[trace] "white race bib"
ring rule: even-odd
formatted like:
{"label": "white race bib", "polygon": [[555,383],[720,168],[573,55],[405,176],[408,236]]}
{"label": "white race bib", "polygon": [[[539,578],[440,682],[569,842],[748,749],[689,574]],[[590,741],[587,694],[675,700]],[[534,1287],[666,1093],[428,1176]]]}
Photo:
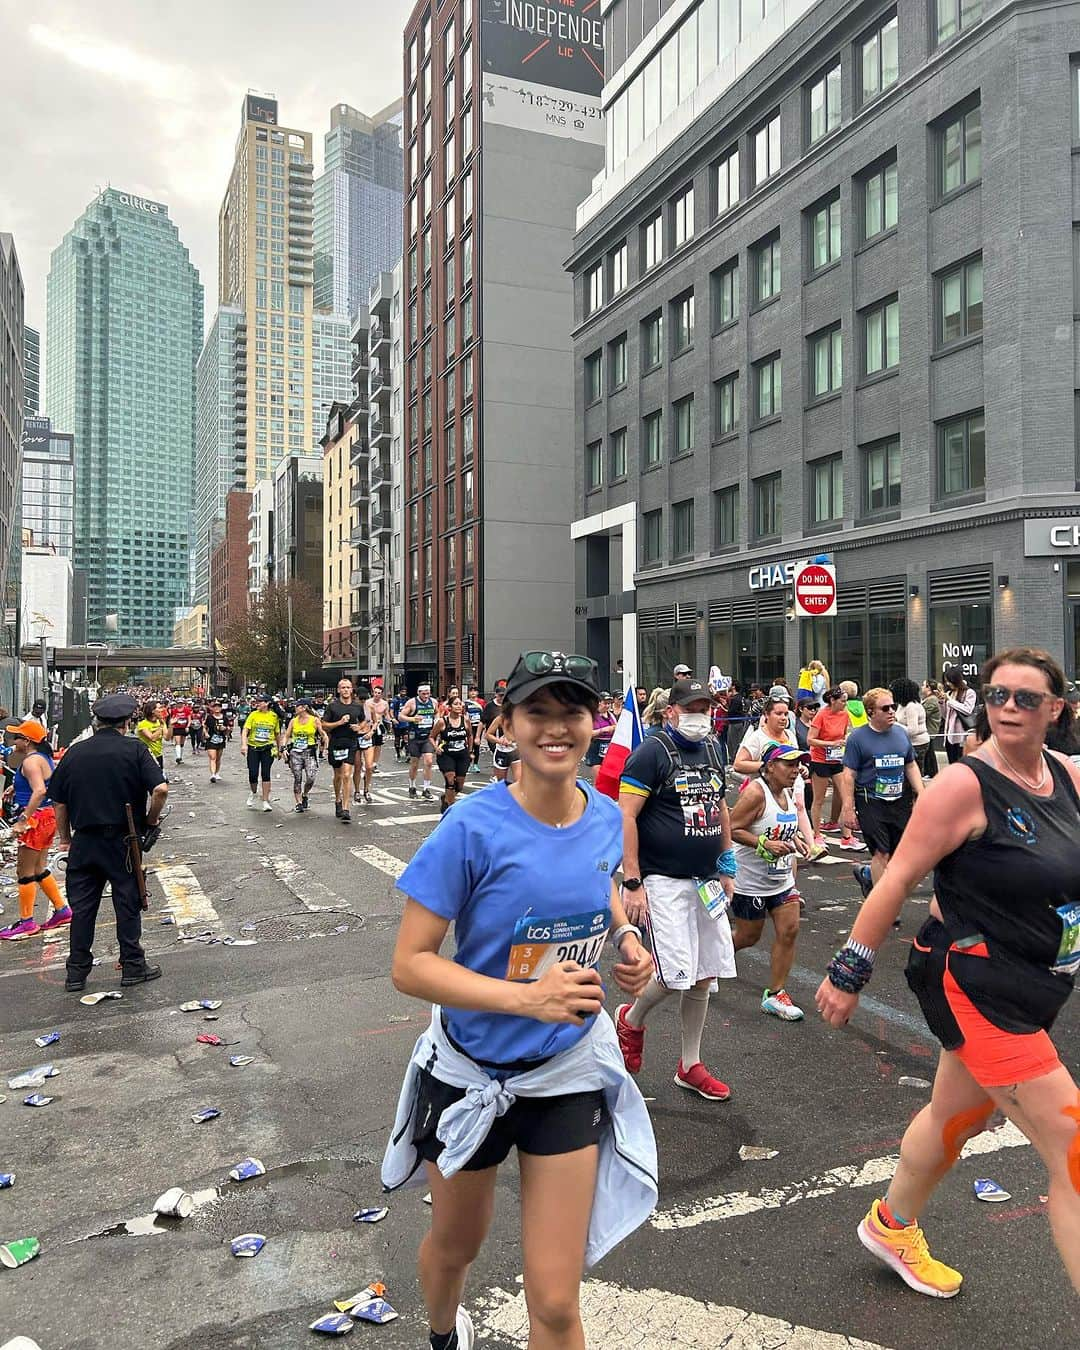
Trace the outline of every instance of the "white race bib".
{"label": "white race bib", "polygon": [[506,978],[515,981],[535,981],[560,962],[573,961],[585,969],[597,966],[609,930],[610,916],[605,910],[556,918],[548,918],[532,915],[523,916],[515,924]]}

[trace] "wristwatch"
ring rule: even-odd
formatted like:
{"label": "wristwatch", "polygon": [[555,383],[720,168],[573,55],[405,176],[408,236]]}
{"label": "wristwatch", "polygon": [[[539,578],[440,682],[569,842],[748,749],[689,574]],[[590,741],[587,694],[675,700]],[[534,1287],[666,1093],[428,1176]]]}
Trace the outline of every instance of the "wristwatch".
{"label": "wristwatch", "polygon": [[641,888],[643,884],[641,878],[625,878],[622,883],[623,889],[635,892]]}

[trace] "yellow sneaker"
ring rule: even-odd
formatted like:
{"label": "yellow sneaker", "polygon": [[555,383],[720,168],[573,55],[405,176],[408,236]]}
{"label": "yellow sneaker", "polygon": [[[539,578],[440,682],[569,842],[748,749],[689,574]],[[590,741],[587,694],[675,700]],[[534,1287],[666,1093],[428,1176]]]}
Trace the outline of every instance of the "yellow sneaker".
{"label": "yellow sneaker", "polygon": [[923,1231],[914,1223],[901,1230],[888,1227],[880,1216],[880,1200],[875,1200],[857,1230],[859,1238],[866,1249],[891,1268],[915,1291],[931,1297],[952,1298],[959,1292],[963,1278],[961,1274],[931,1257]]}

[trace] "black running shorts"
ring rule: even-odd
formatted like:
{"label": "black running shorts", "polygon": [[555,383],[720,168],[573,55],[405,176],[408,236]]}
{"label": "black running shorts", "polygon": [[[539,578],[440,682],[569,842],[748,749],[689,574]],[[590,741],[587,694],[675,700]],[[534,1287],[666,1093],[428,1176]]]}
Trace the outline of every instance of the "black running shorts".
{"label": "black running shorts", "polygon": [[437,764],[440,772],[446,777],[453,775],[464,778],[468,772],[470,761],[469,751],[440,753],[437,757]]}
{"label": "black running shorts", "polygon": [[878,800],[860,791],[856,793],[855,807],[860,829],[866,844],[872,853],[892,854],[896,849],[911,815],[912,807],[911,799],[906,795],[898,800],[888,801]]}
{"label": "black running shorts", "polygon": [[[519,1097],[505,1114],[494,1119],[489,1134],[462,1171],[480,1171],[501,1164],[515,1145],[522,1152],[540,1156],[552,1156],[573,1152],[598,1143],[608,1125],[608,1115],[603,1092],[598,1090],[547,1097]],[[465,1096],[464,1090],[444,1083],[426,1070],[420,1070],[420,1081],[414,1121],[413,1143],[423,1160],[436,1162],[445,1145],[435,1135],[442,1111]]]}

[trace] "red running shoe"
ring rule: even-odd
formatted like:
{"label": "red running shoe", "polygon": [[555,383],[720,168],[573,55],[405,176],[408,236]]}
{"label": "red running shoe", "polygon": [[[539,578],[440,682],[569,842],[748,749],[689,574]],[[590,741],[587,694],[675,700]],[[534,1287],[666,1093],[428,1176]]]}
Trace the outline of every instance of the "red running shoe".
{"label": "red running shoe", "polygon": [[675,1084],[687,1090],[696,1092],[700,1096],[708,1100],[727,1101],[731,1094],[729,1086],[712,1076],[701,1062],[696,1063],[686,1071],[680,1059],[674,1080]]}
{"label": "red running shoe", "polygon": [[635,1075],[641,1070],[645,1032],[645,1027],[635,1027],[625,1021],[625,1014],[630,1008],[630,1003],[618,1006],[615,1021],[617,1036],[626,1069],[630,1074]]}

